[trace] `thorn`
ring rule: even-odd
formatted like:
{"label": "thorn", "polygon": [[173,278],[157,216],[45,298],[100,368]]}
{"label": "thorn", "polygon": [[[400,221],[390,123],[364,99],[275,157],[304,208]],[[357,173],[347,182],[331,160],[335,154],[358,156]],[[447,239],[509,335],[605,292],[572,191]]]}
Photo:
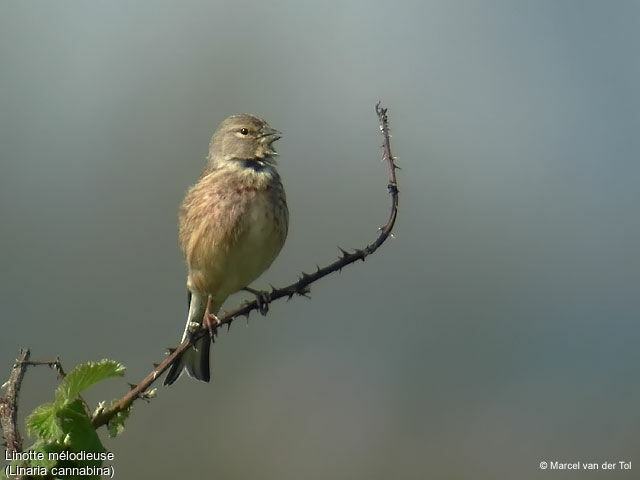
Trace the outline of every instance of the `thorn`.
{"label": "thorn", "polygon": [[350,255],[349,254],[349,253],[341,247],[338,246],[338,248],[343,255],[344,256]]}
{"label": "thorn", "polygon": [[396,238],[394,234],[395,233],[390,233],[390,235],[389,235],[391,239],[395,239]]}
{"label": "thorn", "polygon": [[159,363],[155,363],[154,361],[153,365],[155,369],[156,368],[159,366]]}
{"label": "thorn", "polygon": [[227,332],[229,332],[232,321],[231,319],[226,325],[227,329]]}
{"label": "thorn", "polygon": [[167,352],[167,355],[170,355],[174,353],[176,349],[175,347],[168,347],[166,348]]}
{"label": "thorn", "polygon": [[310,296],[308,295],[310,292],[310,288],[309,286],[306,286],[299,288],[295,291],[298,295],[306,297],[306,298],[310,298]]}
{"label": "thorn", "polygon": [[128,385],[131,391],[132,390],[134,389],[138,386],[135,384],[127,382]]}
{"label": "thorn", "polygon": [[315,271],[319,272],[321,269],[317,263],[316,266],[317,270]]}

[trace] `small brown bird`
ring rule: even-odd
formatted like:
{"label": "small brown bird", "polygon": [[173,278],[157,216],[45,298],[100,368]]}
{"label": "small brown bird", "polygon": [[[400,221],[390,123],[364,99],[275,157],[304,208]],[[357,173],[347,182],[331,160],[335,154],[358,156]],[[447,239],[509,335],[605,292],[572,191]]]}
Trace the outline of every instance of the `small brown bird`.
{"label": "small brown bird", "polygon": [[[229,295],[245,288],[270,266],[284,244],[288,229],[288,211],[284,189],[275,167],[277,153],[271,145],[282,136],[262,119],[250,114],[232,115],[222,122],[212,136],[206,166],[197,183],[189,189],[180,209],[179,220],[179,241],[188,269],[187,285],[189,296],[189,311],[182,341],[204,322],[216,322],[219,309]],[[210,378],[209,358],[210,338],[204,335],[173,364],[163,384],[170,385],[185,371],[192,377],[207,382]]]}

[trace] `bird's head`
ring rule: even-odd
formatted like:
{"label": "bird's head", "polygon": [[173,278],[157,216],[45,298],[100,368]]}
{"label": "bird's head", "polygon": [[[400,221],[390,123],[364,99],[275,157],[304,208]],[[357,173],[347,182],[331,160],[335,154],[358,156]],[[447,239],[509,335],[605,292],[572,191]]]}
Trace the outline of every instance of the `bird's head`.
{"label": "bird's head", "polygon": [[282,136],[281,132],[271,128],[265,120],[250,114],[241,114],[231,116],[224,120],[215,131],[211,140],[208,158],[210,162],[214,163],[238,160],[243,161],[262,161],[266,163],[275,163],[273,157],[277,155],[272,144]]}

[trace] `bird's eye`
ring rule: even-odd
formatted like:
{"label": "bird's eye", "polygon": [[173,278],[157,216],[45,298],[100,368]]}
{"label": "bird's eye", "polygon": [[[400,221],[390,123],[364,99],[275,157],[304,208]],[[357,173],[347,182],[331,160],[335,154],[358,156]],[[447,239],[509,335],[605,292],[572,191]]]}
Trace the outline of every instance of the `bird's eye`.
{"label": "bird's eye", "polygon": [[247,128],[241,128],[240,131],[241,134],[244,135],[248,135],[249,131]]}

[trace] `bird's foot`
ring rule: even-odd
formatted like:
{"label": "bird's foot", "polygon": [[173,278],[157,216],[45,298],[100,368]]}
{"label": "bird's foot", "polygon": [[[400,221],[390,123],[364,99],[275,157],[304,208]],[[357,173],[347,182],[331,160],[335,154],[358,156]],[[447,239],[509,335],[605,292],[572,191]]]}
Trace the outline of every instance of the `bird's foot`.
{"label": "bird's foot", "polygon": [[216,333],[218,326],[222,323],[218,317],[214,314],[210,312],[211,303],[212,299],[211,295],[209,295],[206,308],[203,317],[203,325],[208,329],[209,335],[212,341],[214,341],[214,337]]}
{"label": "bird's foot", "polygon": [[257,290],[249,287],[245,287],[244,290],[252,294],[256,297],[256,301],[258,305],[258,310],[262,315],[266,315],[268,313],[270,300],[271,302],[270,292],[261,290]]}
{"label": "bird's foot", "polygon": [[209,335],[213,342],[218,327],[221,323],[220,319],[214,314],[210,314],[204,317],[203,322],[204,326],[208,329]]}
{"label": "bird's foot", "polygon": [[188,328],[189,333],[192,335],[196,333],[200,330],[201,326],[201,324],[197,322],[190,322]]}

